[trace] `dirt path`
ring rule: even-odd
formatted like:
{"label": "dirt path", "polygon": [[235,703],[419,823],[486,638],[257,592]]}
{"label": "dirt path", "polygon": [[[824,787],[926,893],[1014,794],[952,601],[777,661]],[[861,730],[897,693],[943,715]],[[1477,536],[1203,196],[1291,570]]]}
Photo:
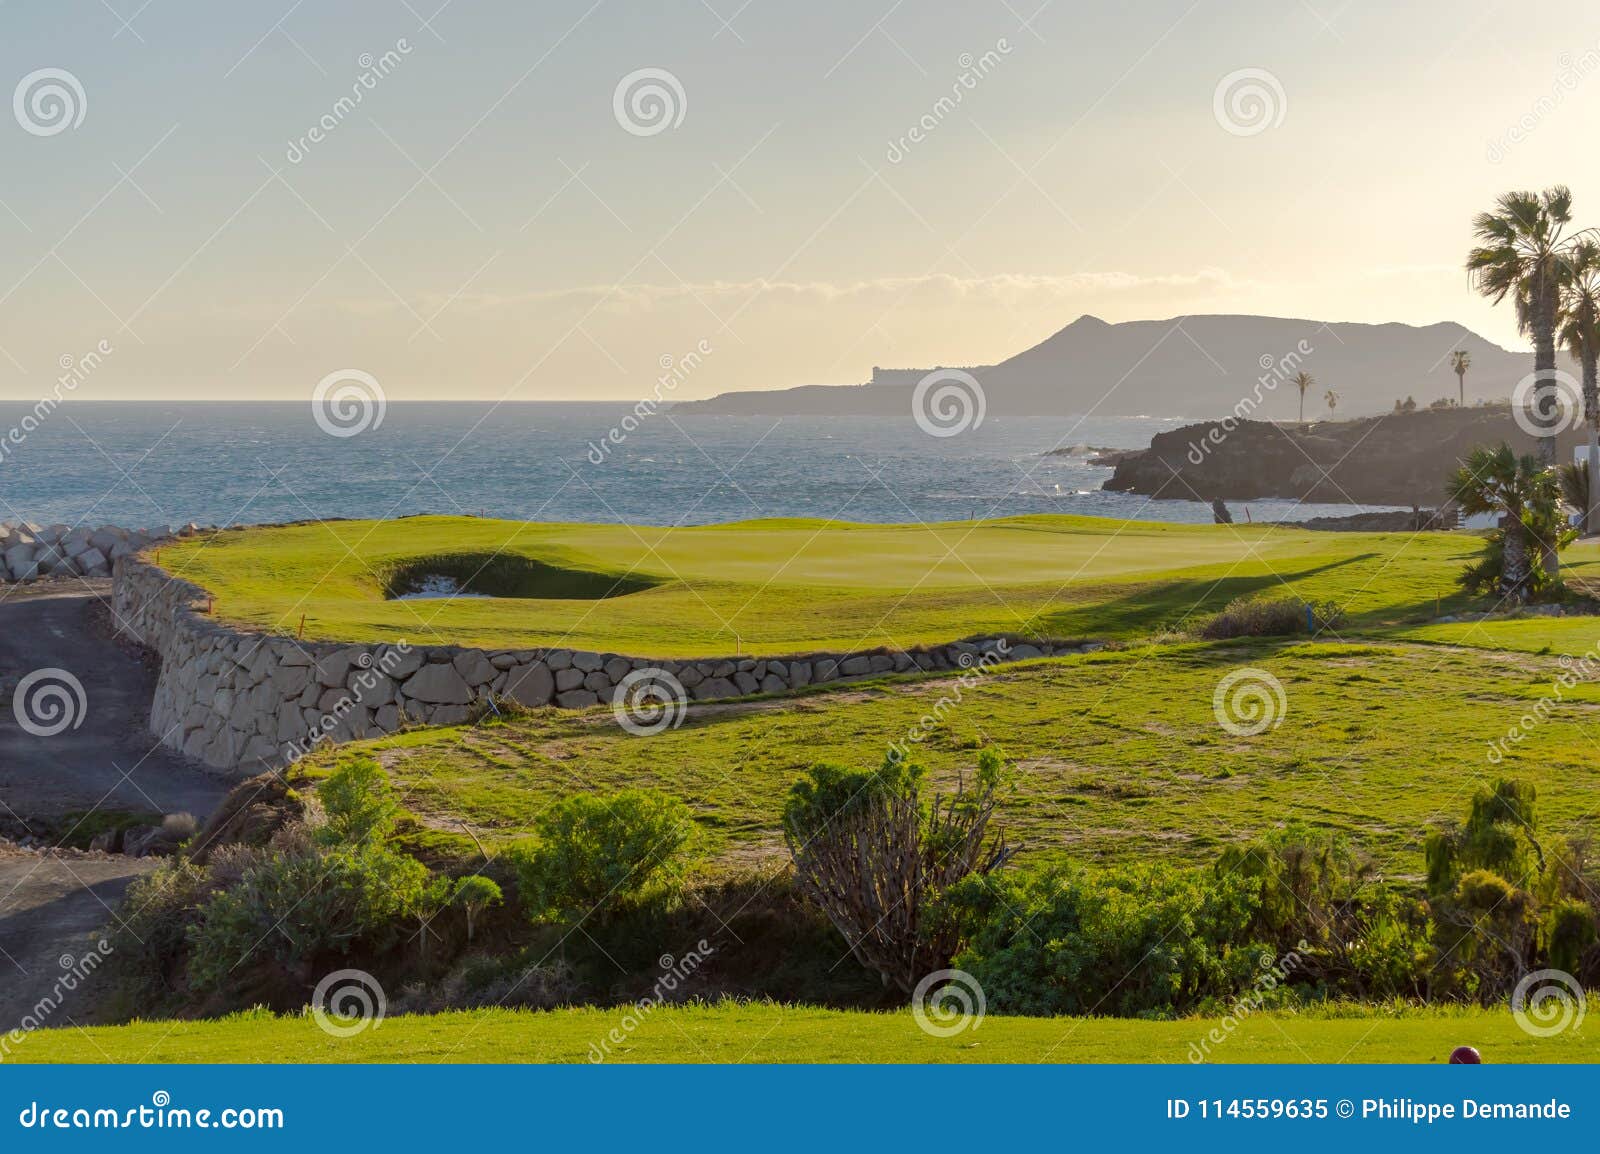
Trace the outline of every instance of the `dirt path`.
{"label": "dirt path", "polygon": [[[146,727],[154,677],[137,649],[111,640],[103,598],[109,596],[109,582],[73,582],[67,584],[0,588],[0,818],[10,824],[43,822],[63,831],[68,816],[113,811],[158,814],[187,811],[203,819],[225,794],[227,786],[158,743]],[[0,1037],[48,1003],[48,1025],[67,1025],[85,1018],[105,991],[92,974],[64,991],[62,977],[94,950],[130,880],[155,866],[155,860],[97,854],[24,852],[0,843]],[[81,723],[52,734],[33,732],[23,726],[11,690],[32,672],[47,668],[67,672],[83,687]],[[58,703],[78,715],[76,702],[63,697]],[[59,714],[45,716],[47,730]]]}
{"label": "dirt path", "polygon": [[[6,686],[0,706],[0,815],[33,818],[102,809],[163,813],[186,811],[202,818],[225,794],[225,785],[159,743],[146,727],[154,677],[134,649],[110,640],[101,598],[109,595],[109,582],[72,582],[66,586],[0,587],[0,685]],[[23,728],[9,690],[19,679],[46,667],[65,671],[80,682],[84,692],[81,724],[54,734],[38,735]]]}
{"label": "dirt path", "polygon": [[[96,953],[115,906],[133,877],[154,867],[157,860],[111,856],[44,855],[0,848],[0,1037],[36,1014],[52,1027],[84,1022],[105,992],[95,969],[83,967],[83,959]],[[85,975],[68,991],[62,983],[63,977],[75,971]]]}

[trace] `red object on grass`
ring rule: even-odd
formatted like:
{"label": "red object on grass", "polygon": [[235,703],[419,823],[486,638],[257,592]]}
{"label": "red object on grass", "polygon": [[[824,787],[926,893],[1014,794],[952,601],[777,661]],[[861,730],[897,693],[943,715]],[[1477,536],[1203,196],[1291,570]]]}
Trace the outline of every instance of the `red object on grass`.
{"label": "red object on grass", "polygon": [[1470,1046],[1459,1046],[1452,1051],[1449,1057],[1449,1064],[1482,1064],[1482,1059],[1478,1050]]}

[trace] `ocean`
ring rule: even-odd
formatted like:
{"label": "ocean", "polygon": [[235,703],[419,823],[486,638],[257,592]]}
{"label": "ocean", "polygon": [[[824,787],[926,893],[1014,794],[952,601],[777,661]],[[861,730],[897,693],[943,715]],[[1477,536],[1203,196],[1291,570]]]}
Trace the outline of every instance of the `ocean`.
{"label": "ocean", "polygon": [[[333,435],[320,425],[309,403],[68,402],[34,422],[31,401],[0,401],[0,518],[87,525],[229,525],[339,517],[393,517],[420,513],[471,514],[530,520],[697,524],[783,516],[889,523],[1053,513],[1178,522],[1210,522],[1208,504],[1099,491],[1110,470],[1089,465],[1087,448],[1144,448],[1153,434],[1193,421],[1180,417],[993,418],[957,435],[939,439],[920,430],[910,417],[675,416],[666,408],[634,422],[631,403],[390,403],[381,418],[327,425],[355,435]],[[1236,520],[1281,520],[1353,512],[1358,506],[1255,501],[1231,505]]]}

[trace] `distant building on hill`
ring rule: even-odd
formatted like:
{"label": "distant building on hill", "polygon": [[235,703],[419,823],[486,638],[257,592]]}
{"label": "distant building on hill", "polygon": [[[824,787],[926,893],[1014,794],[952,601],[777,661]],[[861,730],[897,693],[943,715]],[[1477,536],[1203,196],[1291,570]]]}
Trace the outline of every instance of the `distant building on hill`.
{"label": "distant building on hill", "polygon": [[956,368],[941,366],[930,368],[884,368],[873,365],[870,385],[914,386],[930,373],[947,370],[966,372],[978,375],[991,366],[971,366]]}

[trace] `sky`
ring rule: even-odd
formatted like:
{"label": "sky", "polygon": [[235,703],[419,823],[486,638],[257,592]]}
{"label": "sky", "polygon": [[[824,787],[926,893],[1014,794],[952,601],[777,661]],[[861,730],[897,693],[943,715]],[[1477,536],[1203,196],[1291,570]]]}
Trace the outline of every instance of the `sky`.
{"label": "sky", "polygon": [[204,3],[200,0],[0,1],[0,151],[0,398],[35,399],[95,350],[74,399],[301,400],[332,373],[368,373],[389,399],[620,400],[648,396],[664,371],[681,365],[673,396],[865,380],[873,368],[990,363],[1037,342],[1085,312],[1112,321],[1225,311],[1359,321],[1460,322],[1509,347],[1524,347],[1509,311],[1476,297],[1462,269],[1473,217],[1507,189],[1569,183],[1580,224],[1600,224],[1600,7],[1562,0],[1541,4],[1536,22],[1514,3],[1153,0],[1136,4],[1025,0],[693,0],[646,4],[607,0]]}

